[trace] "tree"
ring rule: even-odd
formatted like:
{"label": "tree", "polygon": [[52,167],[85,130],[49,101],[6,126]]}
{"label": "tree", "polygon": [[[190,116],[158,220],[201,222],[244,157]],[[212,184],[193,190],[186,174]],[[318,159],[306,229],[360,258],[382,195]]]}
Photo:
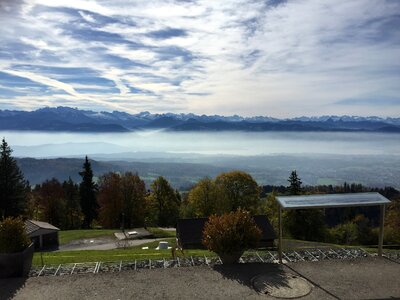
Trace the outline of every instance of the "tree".
{"label": "tree", "polygon": [[194,214],[190,217],[207,217],[212,214],[216,214],[218,210],[218,190],[216,185],[214,181],[209,178],[204,178],[197,183],[196,186],[191,189],[188,196],[188,204],[186,204],[190,207],[190,211]]}
{"label": "tree", "polygon": [[123,175],[121,179],[121,187],[123,199],[123,218],[124,226],[128,228],[131,227],[141,227],[144,225],[145,209],[145,200],[146,190],[144,181],[136,174],[129,172]]}
{"label": "tree", "polygon": [[385,241],[390,240],[388,241],[394,244],[400,244],[400,197],[398,196],[396,197],[391,199],[391,203],[388,205],[386,221],[385,228]]}
{"label": "tree", "polygon": [[80,203],[83,215],[84,215],[83,224],[82,224],[84,228],[90,228],[92,221],[97,217],[97,213],[98,205],[96,199],[96,191],[97,187],[93,180],[93,172],[89,161],[86,155],[85,161],[83,165],[83,171],[79,173],[82,178],[79,188],[80,198]]}
{"label": "tree", "polygon": [[267,215],[268,218],[276,233],[279,229],[279,221],[278,217],[279,205],[276,199],[277,194],[276,191],[273,191],[267,195],[266,199],[264,199],[263,207],[261,209],[262,212]]}
{"label": "tree", "polygon": [[257,211],[260,204],[260,196],[261,190],[256,182],[250,174],[240,171],[234,171],[227,173],[223,173],[217,176],[215,183],[218,189],[223,193],[219,194],[218,205],[222,206],[221,210],[225,212],[234,211],[240,208],[247,210],[254,214]]}
{"label": "tree", "polygon": [[79,193],[79,186],[73,182],[71,178],[69,177],[68,181],[64,181],[62,186],[64,191],[65,197],[65,212],[66,220],[65,229],[75,229],[80,228],[81,222],[81,213]]}
{"label": "tree", "polygon": [[99,182],[99,190],[97,196],[99,207],[99,221],[102,226],[106,228],[118,228],[121,224],[121,216],[123,209],[123,196],[121,188],[121,178],[119,174],[111,172],[100,177]]}
{"label": "tree", "polygon": [[61,184],[57,179],[53,178],[52,180],[46,180],[43,184],[35,186],[34,192],[38,198],[41,213],[39,218],[44,221],[48,222],[57,227],[65,228],[65,195],[64,190]]}
{"label": "tree", "polygon": [[[148,205],[154,209],[157,216],[157,222],[159,226],[176,226],[176,221],[179,216],[179,211],[180,203],[173,188],[171,187],[169,183],[164,177],[160,176],[152,183],[151,188],[151,192],[148,198]],[[147,212],[151,214],[151,210]]]}
{"label": "tree", "polygon": [[8,216],[15,217],[24,214],[27,200],[27,192],[28,186],[15,160],[11,155],[12,151],[3,137],[0,149],[0,218],[10,217]]}
{"label": "tree", "polygon": [[302,193],[302,189],[301,186],[302,182],[298,176],[296,170],[293,170],[288,180],[288,181],[290,184],[288,188],[290,195],[299,195]]}
{"label": "tree", "polygon": [[290,210],[286,213],[285,220],[285,226],[290,233],[293,238],[302,240],[315,241],[323,241],[325,237],[326,231],[324,216],[321,210],[317,209],[299,209],[297,210]]}
{"label": "tree", "polygon": [[145,209],[145,195],[146,193],[145,184],[138,175],[129,172],[122,175],[111,172],[101,176],[99,183],[99,190],[97,196],[99,207],[99,220],[102,226],[109,228],[117,228],[121,226],[125,228],[136,227],[136,226],[140,227],[144,225]]}
{"label": "tree", "polygon": [[262,235],[262,233],[255,223],[254,220],[249,212],[239,209],[237,211],[224,214],[220,216],[212,215],[204,227],[202,243],[210,250],[218,254],[225,265],[225,263],[237,262],[245,250],[252,249],[257,247]]}
{"label": "tree", "polygon": [[[285,219],[285,226],[290,233],[293,238],[305,240],[319,241],[325,239],[326,228],[325,223],[324,216],[323,212],[319,209],[299,209],[297,210],[290,210],[286,212]],[[288,188],[291,195],[299,195],[302,193],[301,180],[297,174],[296,170],[292,171],[288,181],[290,184]]]}

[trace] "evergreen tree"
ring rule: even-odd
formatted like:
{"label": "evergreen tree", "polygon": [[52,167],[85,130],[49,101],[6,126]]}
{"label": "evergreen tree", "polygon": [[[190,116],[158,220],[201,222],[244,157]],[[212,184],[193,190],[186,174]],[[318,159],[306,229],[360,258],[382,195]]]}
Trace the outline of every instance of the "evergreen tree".
{"label": "evergreen tree", "polygon": [[97,217],[97,213],[98,205],[96,199],[96,189],[97,189],[96,185],[93,181],[93,172],[89,161],[86,155],[85,161],[83,165],[83,171],[79,173],[82,178],[79,189],[81,209],[84,216],[83,224],[82,224],[84,228],[90,228],[92,221]]}
{"label": "evergreen tree", "polygon": [[12,150],[8,145],[4,138],[0,147],[0,218],[3,218],[11,216],[15,217],[24,214],[25,208],[26,207],[27,191],[28,187],[23,175],[18,166],[15,159],[11,156]]}
{"label": "evergreen tree", "polygon": [[288,181],[290,184],[288,188],[290,195],[300,195],[302,191],[302,187],[301,186],[302,182],[298,176],[296,170],[293,170],[288,180]]}

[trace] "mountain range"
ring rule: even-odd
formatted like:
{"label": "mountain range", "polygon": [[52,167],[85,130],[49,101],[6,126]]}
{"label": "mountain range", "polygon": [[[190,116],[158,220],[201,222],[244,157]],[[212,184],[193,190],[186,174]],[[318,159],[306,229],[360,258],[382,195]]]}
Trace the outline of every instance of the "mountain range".
{"label": "mountain range", "polygon": [[175,131],[229,131],[233,130],[248,131],[357,131],[380,132],[393,132],[400,133],[400,118],[392,118],[345,116],[300,117],[288,119],[279,119],[265,116],[247,117],[236,115],[231,116],[184,114],[167,113],[159,114],[153,114],[147,111],[136,114],[130,114],[118,111],[108,112],[98,112],[67,107],[46,107],[32,111],[0,110],[0,130],[23,130],[46,131],[93,132],[127,132],[136,130],[155,129],[161,129]]}

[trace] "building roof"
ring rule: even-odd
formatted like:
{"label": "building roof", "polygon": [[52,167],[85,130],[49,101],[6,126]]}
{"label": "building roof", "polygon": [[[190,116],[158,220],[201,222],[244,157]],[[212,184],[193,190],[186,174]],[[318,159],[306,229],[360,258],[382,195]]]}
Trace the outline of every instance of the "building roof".
{"label": "building roof", "polygon": [[[208,220],[208,218],[190,218],[188,219],[178,219],[176,228],[177,238],[179,240],[180,246],[184,248],[184,249],[193,247],[196,248],[205,248],[202,244],[202,239],[203,231],[205,224]],[[276,237],[275,233],[266,215],[258,215],[253,217],[254,221],[258,227],[262,232],[261,242],[270,241],[275,239]]]}
{"label": "building roof", "polygon": [[272,226],[269,221],[269,220],[266,215],[256,215],[254,216],[253,217],[254,221],[259,229],[263,232],[262,233],[261,241],[266,240],[271,240],[276,239],[276,235]]}
{"label": "building roof", "polygon": [[368,192],[364,193],[353,193],[331,194],[308,195],[290,196],[280,196],[276,197],[277,200],[281,207],[287,209],[317,208],[349,207],[364,206],[374,206],[386,204],[390,203],[390,200],[389,200],[380,194],[375,192]]}
{"label": "building roof", "polygon": [[59,231],[60,229],[46,222],[39,221],[33,220],[26,220],[25,223],[26,231],[28,235],[40,229],[44,229],[52,231]]}
{"label": "building roof", "polygon": [[179,241],[181,247],[185,249],[189,246],[204,248],[202,244],[202,235],[205,224],[209,218],[189,218],[187,219],[178,219],[177,221],[176,234]]}

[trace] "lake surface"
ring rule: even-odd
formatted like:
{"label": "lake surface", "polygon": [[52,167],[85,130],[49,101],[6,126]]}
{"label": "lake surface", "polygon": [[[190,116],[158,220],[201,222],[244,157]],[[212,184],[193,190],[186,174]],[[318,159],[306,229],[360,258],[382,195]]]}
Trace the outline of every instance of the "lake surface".
{"label": "lake surface", "polygon": [[16,131],[0,131],[0,136],[5,138],[14,151],[15,156],[43,157],[52,156],[67,156],[85,154],[110,154],[132,152],[160,152],[185,153],[239,155],[250,156],[255,155],[284,154],[309,154],[313,153],[355,155],[359,154],[368,155],[400,155],[400,134],[351,132],[229,132],[178,132],[156,131],[142,131],[126,133],[67,133]]}

